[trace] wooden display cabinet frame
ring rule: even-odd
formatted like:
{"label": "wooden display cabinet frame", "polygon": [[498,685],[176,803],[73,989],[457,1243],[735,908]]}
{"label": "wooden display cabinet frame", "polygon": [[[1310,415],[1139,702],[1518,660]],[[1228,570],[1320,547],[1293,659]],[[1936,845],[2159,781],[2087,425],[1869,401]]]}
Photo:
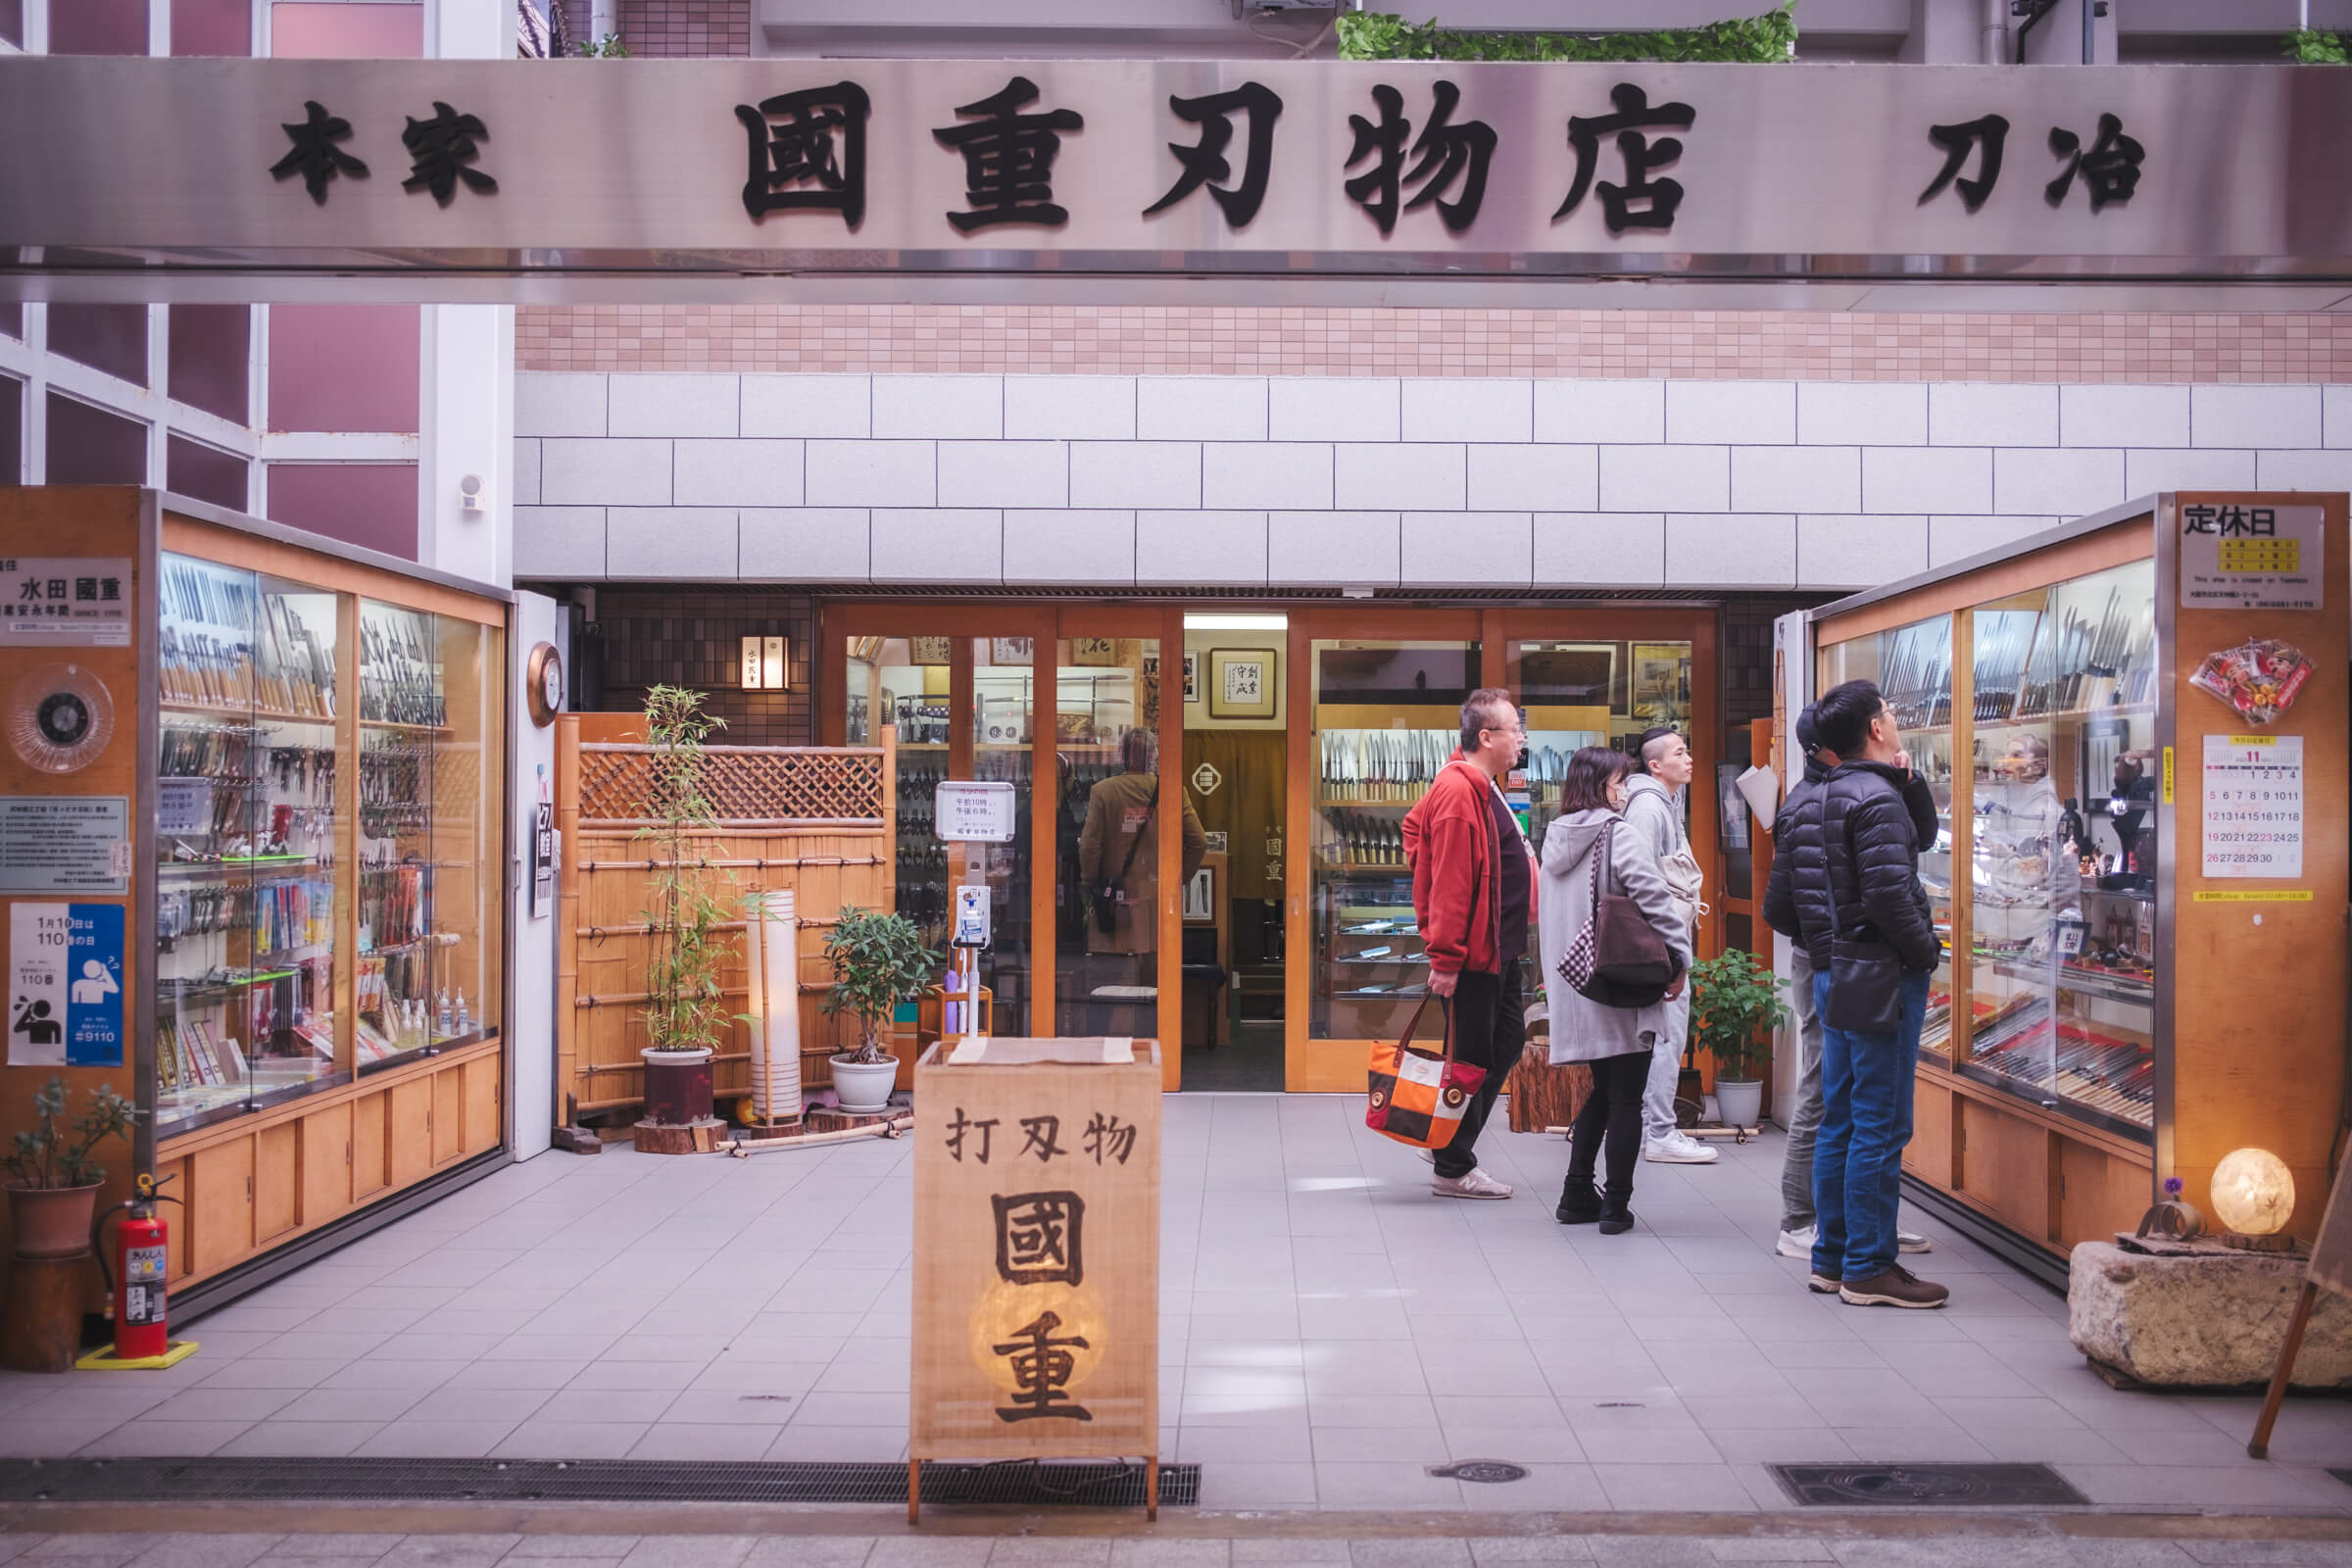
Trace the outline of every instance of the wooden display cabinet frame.
{"label": "wooden display cabinet frame", "polygon": [[[1953,1066],[1920,1061],[1915,1135],[1903,1164],[1923,1196],[1994,1226],[1987,1239],[2057,1284],[2073,1245],[2132,1228],[2166,1177],[2180,1176],[2188,1200],[2211,1214],[2208,1185],[2215,1162],[2230,1150],[2252,1144],[2278,1152],[2293,1170],[2298,1196],[2291,1231],[2314,1236],[2328,1190],[2345,1091],[2347,841],[2345,821],[2352,716],[2344,682],[2352,642],[2352,587],[2343,494],[2197,492],[2158,494],[2086,517],[2065,529],[1810,612],[1804,687],[1818,696],[1820,653],[1839,643],[1936,615],[1953,616],[1952,722],[1955,805],[1974,774],[1974,612],[2003,599],[2154,558],[2157,677],[2154,731],[2165,771],[2153,811],[2158,833],[2153,1125],[2145,1142],[2036,1104],[1961,1073],[1973,1026],[1960,968],[1954,967]],[[2183,506],[2317,506],[2325,514],[2324,606],[2317,612],[2181,610],[2176,549]],[[2202,743],[2207,736],[2253,732],[2305,738],[2303,874],[2290,884],[2204,877],[2200,850]],[[2254,726],[2188,684],[2206,654],[2263,635],[2297,645],[2316,667],[2292,708],[2271,726]],[[1954,950],[1973,933],[1973,811],[1953,810]],[[2270,902],[2198,901],[2208,892],[2295,895]],[[2257,1007],[2245,989],[2255,975],[2264,989]]]}

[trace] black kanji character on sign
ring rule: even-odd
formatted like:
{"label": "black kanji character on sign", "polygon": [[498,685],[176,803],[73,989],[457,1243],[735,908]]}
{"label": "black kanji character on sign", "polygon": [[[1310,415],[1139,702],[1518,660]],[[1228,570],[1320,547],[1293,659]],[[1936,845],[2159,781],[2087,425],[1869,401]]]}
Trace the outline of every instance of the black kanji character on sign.
{"label": "black kanji character on sign", "polygon": [[746,210],[756,220],[777,211],[837,211],[852,230],[861,222],[865,199],[864,169],[865,122],[871,106],[867,94],[852,81],[842,83],[773,96],[755,106],[737,105],[735,111],[749,137],[749,173],[742,193]]}
{"label": "black kanji character on sign", "polygon": [[[1371,92],[1381,118],[1377,125],[1358,115],[1348,117],[1355,140],[1343,168],[1352,168],[1369,155],[1376,157],[1372,169],[1344,184],[1346,194],[1365,209],[1385,236],[1393,230],[1398,211],[1400,184],[1420,184],[1420,190],[1402,207],[1407,213],[1434,202],[1448,231],[1459,234],[1473,222],[1481,207],[1490,164],[1497,140],[1494,131],[1483,122],[1471,121],[1457,126],[1448,122],[1461,95],[1453,82],[1442,78],[1433,82],[1433,112],[1411,150],[1418,160],[1408,171],[1403,167],[1411,122],[1402,117],[1402,96],[1391,85],[1375,85]],[[1441,200],[1459,180],[1463,189],[1454,201]]]}
{"label": "black kanji character on sign", "polygon": [[[1947,152],[1946,162],[1935,179],[1919,197],[1917,205],[1924,205],[1955,181],[1967,212],[1976,213],[1992,191],[2000,172],[2009,121],[1998,114],[1989,114],[1971,122],[1930,127],[1930,139]],[[1973,179],[1957,177],[1972,148],[1981,148],[1978,176]]]}
{"label": "black kanji character on sign", "polygon": [[2136,140],[2122,134],[2120,117],[2104,113],[2099,117],[2097,137],[2088,152],[2082,152],[2077,134],[2055,126],[2048,135],[2051,153],[2069,160],[2065,171],[2045,186],[2045,197],[2053,207],[2063,203],[2079,171],[2082,176],[2094,214],[2110,204],[2129,203],[2139,179],[2145,150]]}
{"label": "black kanji character on sign", "polygon": [[1060,132],[1081,130],[1084,119],[1070,109],[1026,115],[1016,112],[1039,96],[1036,84],[1017,74],[996,95],[956,109],[956,115],[983,117],[971,122],[933,129],[935,139],[963,155],[966,171],[967,200],[973,211],[948,213],[948,220],[963,233],[1000,223],[1060,224],[1067,221],[1068,211],[1053,202],[1052,167],[1060,145]]}
{"label": "black kanji character on sign", "polygon": [[956,1106],[954,1118],[947,1131],[946,1149],[959,1164],[963,1157],[963,1148],[968,1134],[977,1130],[980,1142],[974,1153],[976,1163],[985,1164],[989,1162],[993,1139],[993,1129],[999,1124],[996,1118],[973,1120],[967,1117],[962,1107]]}
{"label": "black kanji character on sign", "polygon": [[[1231,91],[1190,99],[1170,96],[1170,107],[1179,118],[1201,126],[1199,145],[1167,144],[1183,167],[1183,174],[1164,196],[1143,213],[1146,217],[1167,208],[1206,184],[1231,228],[1247,226],[1261,205],[1270,172],[1273,127],[1284,106],[1273,91],[1252,80]],[[1233,135],[1232,114],[1247,113],[1249,128],[1242,177],[1238,188],[1227,189],[1221,182],[1231,177],[1231,166],[1223,154]]]}
{"label": "black kanji character on sign", "polygon": [[428,188],[439,206],[448,206],[460,178],[473,191],[486,194],[497,191],[496,178],[469,166],[480,153],[475,139],[489,136],[484,123],[472,114],[461,114],[444,102],[434,101],[435,117],[422,122],[409,116],[402,139],[413,159],[412,177],[402,182],[404,190],[411,192]]}
{"label": "black kanji character on sign", "polygon": [[1048,1417],[1061,1417],[1091,1422],[1091,1411],[1070,1400],[1066,1387],[1076,1371],[1073,1349],[1092,1348],[1082,1336],[1053,1337],[1063,1321],[1056,1313],[1046,1311],[1028,1325],[1014,1331],[1014,1341],[992,1346],[994,1354],[1009,1357],[1016,1391],[1009,1396],[1013,1408],[999,1407],[996,1413],[1006,1423]]}
{"label": "black kanji character on sign", "polygon": [[1624,186],[1602,181],[1597,184],[1607,228],[1613,235],[1630,229],[1670,230],[1685,188],[1671,177],[1650,179],[1652,172],[1678,161],[1684,145],[1675,137],[1661,137],[1652,143],[1644,132],[1649,129],[1690,129],[1695,120],[1693,107],[1677,102],[1649,106],[1644,89],[1632,83],[1619,83],[1610,90],[1617,114],[1592,118],[1571,117],[1566,137],[1576,157],[1576,172],[1566,198],[1552,216],[1555,221],[1577,208],[1593,182],[1600,135],[1614,134],[1628,173]]}
{"label": "black kanji character on sign", "polygon": [[1076,1288],[1083,1280],[1083,1200],[1071,1190],[991,1197],[996,1228],[996,1261],[1001,1280],[1017,1285],[1064,1283]]}
{"label": "black kanji character on sign", "polygon": [[1139,1131],[1136,1125],[1123,1123],[1115,1114],[1106,1118],[1098,1112],[1091,1116],[1084,1135],[1085,1149],[1100,1165],[1107,1154],[1122,1164],[1126,1163],[1134,1149]]}
{"label": "black kanji character on sign", "polygon": [[278,180],[300,172],[315,204],[325,205],[328,181],[338,173],[362,178],[368,174],[368,165],[334,145],[353,134],[348,121],[330,115],[318,102],[306,100],[306,122],[281,125],[294,146],[270,172]]}
{"label": "black kanji character on sign", "polygon": [[1035,1152],[1042,1164],[1048,1162],[1052,1157],[1068,1152],[1057,1141],[1059,1118],[1052,1114],[1020,1119],[1026,1137],[1021,1153]]}

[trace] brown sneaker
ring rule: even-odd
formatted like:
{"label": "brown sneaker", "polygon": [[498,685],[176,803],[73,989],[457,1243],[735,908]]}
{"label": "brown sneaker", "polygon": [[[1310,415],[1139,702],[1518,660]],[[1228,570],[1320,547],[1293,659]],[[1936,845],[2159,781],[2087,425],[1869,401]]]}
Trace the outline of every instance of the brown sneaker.
{"label": "brown sneaker", "polygon": [[1812,1272],[1808,1279],[1808,1288],[1813,1294],[1830,1295],[1838,1295],[1841,1288],[1841,1277],[1835,1273]]}
{"label": "brown sneaker", "polygon": [[1883,1305],[1916,1309],[1939,1308],[1947,1303],[1949,1293],[1946,1287],[1921,1280],[1901,1265],[1892,1265],[1864,1279],[1844,1281],[1838,1292],[1843,1302],[1854,1305]]}

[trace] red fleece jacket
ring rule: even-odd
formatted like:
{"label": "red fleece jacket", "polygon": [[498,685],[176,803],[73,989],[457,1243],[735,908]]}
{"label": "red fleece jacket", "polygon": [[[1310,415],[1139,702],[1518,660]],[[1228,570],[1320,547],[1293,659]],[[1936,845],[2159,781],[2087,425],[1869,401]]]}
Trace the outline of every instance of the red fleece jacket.
{"label": "red fleece jacket", "polygon": [[[1412,875],[1415,911],[1433,973],[1473,971],[1500,974],[1502,965],[1497,952],[1501,900],[1494,851],[1494,786],[1488,775],[1457,749],[1421,801],[1407,813],[1401,826],[1405,857]],[[1536,862],[1523,835],[1514,832],[1504,850],[1528,856],[1530,930],[1538,928]]]}

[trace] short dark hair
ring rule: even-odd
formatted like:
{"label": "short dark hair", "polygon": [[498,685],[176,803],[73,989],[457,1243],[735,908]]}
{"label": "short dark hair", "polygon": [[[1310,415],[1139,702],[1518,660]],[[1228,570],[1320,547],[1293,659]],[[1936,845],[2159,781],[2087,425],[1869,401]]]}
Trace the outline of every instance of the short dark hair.
{"label": "short dark hair", "polygon": [[1564,772],[1560,808],[1561,814],[1584,810],[1612,808],[1607,793],[1610,787],[1626,778],[1634,769],[1634,760],[1625,754],[1608,747],[1585,747],[1574,754]]}
{"label": "short dark hair", "polygon": [[1858,679],[1843,683],[1819,698],[1815,705],[1815,722],[1821,744],[1838,754],[1842,760],[1860,757],[1873,721],[1886,705],[1881,689],[1872,680]]}
{"label": "short dark hair", "polygon": [[1651,759],[1649,749],[1653,743],[1668,737],[1681,738],[1682,731],[1670,725],[1651,726],[1640,736],[1634,749],[1634,756],[1637,769],[1645,774],[1649,773]]}
{"label": "short dark hair", "polygon": [[1481,730],[1503,727],[1490,721],[1499,712],[1507,714],[1514,723],[1518,716],[1517,707],[1510,693],[1502,688],[1481,688],[1470,693],[1460,706],[1460,749],[1467,754],[1479,748]]}

